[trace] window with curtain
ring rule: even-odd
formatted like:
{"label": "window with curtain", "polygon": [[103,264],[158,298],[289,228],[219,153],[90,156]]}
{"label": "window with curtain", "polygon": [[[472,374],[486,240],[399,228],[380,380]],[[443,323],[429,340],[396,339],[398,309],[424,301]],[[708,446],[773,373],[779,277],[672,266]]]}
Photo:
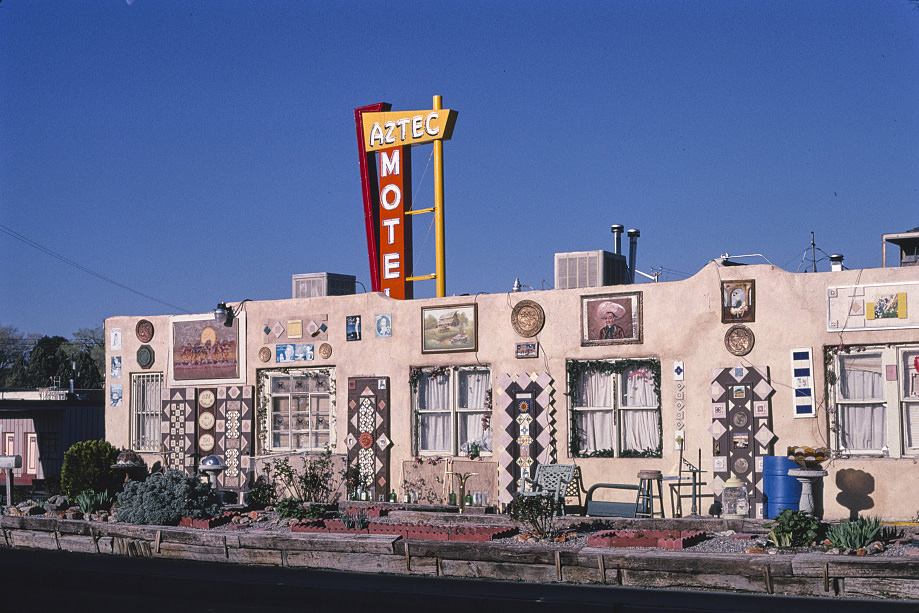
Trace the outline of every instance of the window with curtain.
{"label": "window with curtain", "polygon": [[573,421],[578,443],[578,453],[582,455],[624,456],[657,452],[661,447],[660,402],[654,387],[654,372],[650,364],[618,369],[613,366],[580,372],[573,383],[576,389],[576,398],[572,407]]}
{"label": "window with curtain", "polygon": [[163,378],[162,373],[132,374],[131,393],[131,448],[136,451],[160,451],[161,426],[160,428]]}
{"label": "window with curtain", "polygon": [[492,449],[492,438],[490,396],[490,371],[485,367],[449,369],[430,376],[427,371],[419,380],[415,393],[416,420],[418,452],[451,455],[467,455],[474,445],[478,447],[479,453],[490,453]]}
{"label": "window with curtain", "polygon": [[901,372],[905,373],[902,379],[902,406],[904,425],[904,444],[907,450],[913,453],[919,453],[919,350],[905,350],[901,362]]}
{"label": "window with curtain", "polygon": [[836,399],[838,422],[840,429],[840,447],[848,451],[881,452],[887,448],[886,413],[886,403],[884,395],[884,372],[881,353],[860,353],[839,355],[839,374]]}
{"label": "window with curtain", "polygon": [[270,411],[271,447],[272,451],[289,451],[304,450],[315,451],[324,449],[330,440],[330,377],[326,374],[314,374],[292,373],[292,374],[270,374]]}

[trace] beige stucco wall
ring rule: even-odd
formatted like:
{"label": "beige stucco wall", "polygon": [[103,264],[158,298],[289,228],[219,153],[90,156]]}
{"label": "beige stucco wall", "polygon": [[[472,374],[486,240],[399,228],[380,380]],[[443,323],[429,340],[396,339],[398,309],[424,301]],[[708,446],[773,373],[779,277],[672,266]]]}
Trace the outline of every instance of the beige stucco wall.
{"label": "beige stucco wall", "polygon": [[[772,428],[777,435],[774,451],[780,456],[788,445],[831,446],[825,413],[821,410],[816,418],[793,418],[790,349],[801,346],[813,348],[816,398],[821,409],[825,408],[823,350],[826,344],[919,343],[919,329],[845,332],[827,332],[827,287],[844,285],[919,282],[919,268],[869,269],[827,273],[794,274],[766,265],[727,267],[710,264],[692,278],[677,282],[569,290],[558,290],[398,301],[376,294],[245,303],[247,326],[246,384],[255,386],[258,369],[267,366],[258,359],[264,321],[296,319],[308,315],[327,314],[332,356],[323,360],[317,353],[315,361],[271,366],[333,366],[338,392],[336,400],[336,452],[344,453],[347,377],[388,376],[391,380],[392,482],[398,486],[402,462],[411,458],[411,391],[408,381],[409,366],[489,365],[493,384],[502,373],[546,372],[553,378],[557,457],[560,463],[576,462],[581,467],[586,486],[596,482],[634,483],[639,469],[656,469],[675,475],[679,455],[674,443],[676,386],[672,372],[674,360],[683,361],[685,368],[685,451],[694,463],[701,452],[705,481],[712,479],[711,371],[738,365],[768,367],[775,393],[771,398]],[[569,458],[566,360],[627,358],[659,358],[662,371],[663,458],[650,459]],[[864,512],[892,519],[913,519],[919,509],[919,471],[913,458],[838,458],[828,463],[823,498],[826,518],[845,518],[851,511],[839,501],[838,472],[844,478],[862,470],[873,479],[872,506]],[[140,345],[133,330],[142,317],[152,322],[157,332],[149,344],[156,353],[155,365],[146,372],[167,372],[169,316],[131,316],[106,319],[107,355],[123,356],[122,379],[112,382],[124,384],[124,405],[106,410],[106,431],[111,443],[122,447],[129,444],[130,375],[141,371],[134,358]],[[581,296],[641,291],[643,310],[643,343],[582,347],[580,341]],[[479,323],[478,352],[421,354],[421,307],[461,304],[477,303]],[[721,322],[720,298],[721,280],[754,279],[756,284],[756,318],[748,326],[757,337],[752,352],[738,358],[725,350],[724,335],[730,325]],[[539,358],[516,359],[515,344],[526,340],[516,334],[511,324],[511,308],[522,299],[534,300],[545,310],[546,324],[538,336]],[[393,337],[376,339],[373,329],[374,314],[392,313]],[[345,338],[345,317],[351,315],[362,315],[362,340],[349,342]],[[122,351],[113,352],[110,341],[112,328],[122,329]]]}

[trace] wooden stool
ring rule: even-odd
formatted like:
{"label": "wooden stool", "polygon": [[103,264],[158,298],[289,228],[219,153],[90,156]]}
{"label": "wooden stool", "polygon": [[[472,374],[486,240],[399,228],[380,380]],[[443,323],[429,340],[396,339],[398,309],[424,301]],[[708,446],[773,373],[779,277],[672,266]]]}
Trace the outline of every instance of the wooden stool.
{"label": "wooden stool", "polygon": [[[662,494],[662,475],[661,471],[655,470],[642,470],[637,474],[639,481],[638,492],[636,502],[636,517],[647,517],[652,518],[657,515],[662,518],[665,518]],[[654,511],[655,501],[655,497],[658,502],[658,511]],[[655,494],[654,489],[655,483],[657,487],[657,493]]]}

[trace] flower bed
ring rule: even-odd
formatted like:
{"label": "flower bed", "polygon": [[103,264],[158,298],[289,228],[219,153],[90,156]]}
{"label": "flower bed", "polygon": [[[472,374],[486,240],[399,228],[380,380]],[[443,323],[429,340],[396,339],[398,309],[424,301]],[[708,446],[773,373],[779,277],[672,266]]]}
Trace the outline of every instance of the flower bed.
{"label": "flower bed", "polygon": [[218,517],[205,519],[198,519],[187,517],[182,517],[179,523],[179,527],[183,527],[199,529],[209,529],[231,523],[234,513],[226,513]]}
{"label": "flower bed", "polygon": [[692,531],[666,530],[606,530],[588,536],[588,546],[601,547],[655,547],[664,549],[679,550],[696,544],[705,538],[705,532],[696,530]]}
{"label": "flower bed", "polygon": [[505,528],[481,526],[439,526],[407,524],[376,522],[371,522],[368,529],[345,528],[344,523],[340,520],[316,520],[305,522],[299,522],[291,526],[291,532],[318,533],[332,532],[358,534],[363,533],[400,536],[407,539],[420,539],[442,541],[469,542],[486,542],[496,539],[512,536],[517,532],[517,528]]}

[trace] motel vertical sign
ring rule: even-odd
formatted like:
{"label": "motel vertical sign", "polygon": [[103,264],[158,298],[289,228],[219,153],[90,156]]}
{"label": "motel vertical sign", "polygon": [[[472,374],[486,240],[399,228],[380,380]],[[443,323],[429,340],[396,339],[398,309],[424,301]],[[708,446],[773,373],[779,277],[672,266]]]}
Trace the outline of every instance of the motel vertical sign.
{"label": "motel vertical sign", "polygon": [[[441,141],[451,138],[457,112],[440,108],[440,96],[435,96],[434,110],[392,112],[388,104],[380,103],[355,109],[355,120],[359,146],[360,163],[372,291],[379,291],[398,299],[413,298],[411,281],[437,278],[439,290],[443,285],[442,164]],[[441,222],[438,231],[438,273],[413,278],[411,215],[432,211]],[[435,147],[435,207],[418,211],[411,208],[411,146],[433,143]]]}

